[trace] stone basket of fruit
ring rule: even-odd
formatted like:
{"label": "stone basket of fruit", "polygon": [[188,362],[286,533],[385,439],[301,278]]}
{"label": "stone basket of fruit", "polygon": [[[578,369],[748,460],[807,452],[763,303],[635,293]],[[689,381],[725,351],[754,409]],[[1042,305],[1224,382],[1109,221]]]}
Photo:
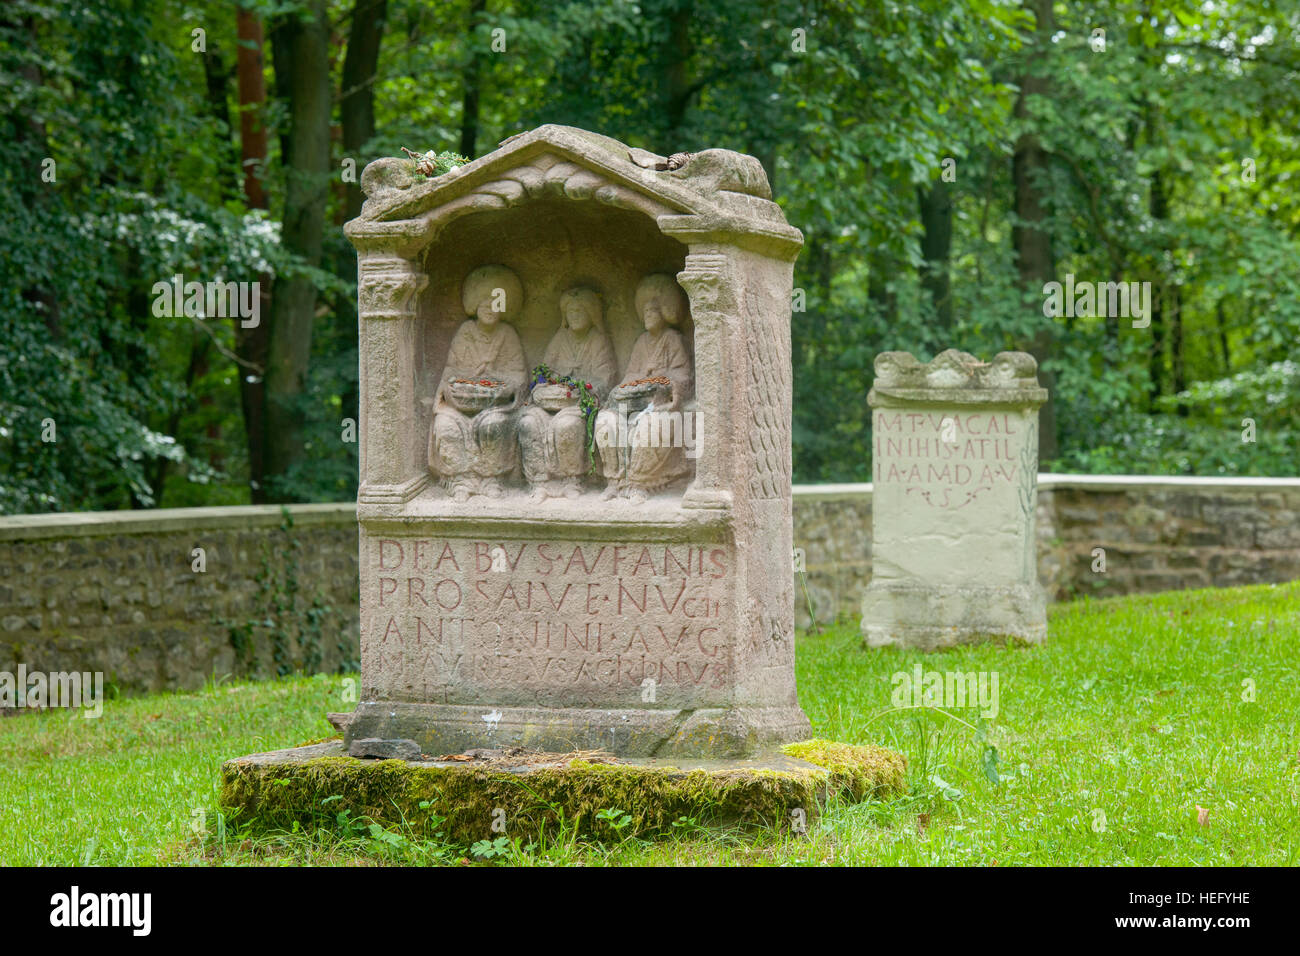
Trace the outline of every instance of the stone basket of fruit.
{"label": "stone basket of fruit", "polygon": [[581,406],[584,416],[594,415],[598,402],[592,385],[571,375],[560,375],[544,364],[535,367],[531,374],[532,387],[531,396],[534,403],[545,410],[553,413],[567,407]]}
{"label": "stone basket of fruit", "polygon": [[662,394],[666,399],[671,390],[672,383],[668,378],[660,376],[642,379],[622,384],[613,389],[610,395],[611,402],[615,404],[626,404],[629,410],[633,412],[641,411]]}
{"label": "stone basket of fruit", "polygon": [[502,402],[510,387],[505,383],[485,379],[477,380],[459,379],[452,382],[448,389],[450,403],[464,414],[475,414]]}
{"label": "stone basket of fruit", "polygon": [[549,412],[556,412],[564,408],[579,405],[580,395],[574,387],[561,382],[554,383],[542,383],[535,385],[532,391],[532,398],[535,404]]}

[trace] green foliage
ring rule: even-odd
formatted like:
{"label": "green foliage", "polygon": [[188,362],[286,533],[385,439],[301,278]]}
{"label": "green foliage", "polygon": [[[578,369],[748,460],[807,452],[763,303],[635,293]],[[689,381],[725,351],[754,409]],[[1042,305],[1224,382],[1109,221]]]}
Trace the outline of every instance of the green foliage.
{"label": "green foliage", "polygon": [[485,860],[505,856],[511,851],[511,840],[507,837],[499,837],[493,840],[481,840],[474,843],[470,848],[470,852],[474,857]]}
{"label": "green foliage", "polygon": [[[661,153],[724,146],[758,156],[787,215],[807,238],[794,275],[806,309],[793,315],[794,467],[797,482],[869,479],[872,437],[865,397],[877,352],[905,348],[925,358],[954,345],[982,356],[1047,340],[1060,439],[1055,469],[1215,474],[1297,474],[1294,377],[1270,385],[1300,337],[1300,240],[1297,11],[1263,0],[1168,11],[1125,0],[1052,3],[1053,39],[1037,42],[1031,7],[994,0],[711,2],[676,0],[500,0],[475,13],[469,1],[390,0],[372,92],[377,132],[354,156],[359,164],[417,142],[437,176],[542,121],[582,126]],[[290,112],[270,51],[277,17],[306,11],[300,3],[253,3],[265,20],[270,153],[262,177],[271,209],[249,209],[240,188],[235,19],[228,4],[149,0],[49,5],[13,0],[0,24],[0,186],[6,197],[0,232],[0,512],[242,503],[253,493],[240,384],[263,374],[237,358],[236,321],[153,314],[154,284],[172,278],[263,282],[300,275],[319,291],[308,373],[291,402],[306,457],[256,491],[276,500],[338,500],[356,494],[357,447],[339,436],[358,410],[355,256],[339,225],[348,217],[346,176],[332,183],[321,267],[309,268],[282,248],[279,225],[291,172],[280,152]],[[1047,153],[1040,188],[1056,277],[1149,282],[1160,310],[1146,329],[1101,316],[1046,318],[1040,289],[1024,287],[1013,250],[1012,155],[1031,136]],[[938,265],[921,255],[928,228],[917,196],[941,180],[951,200],[951,251]],[[341,30],[330,76],[337,120],[351,3],[331,0],[327,13]],[[922,281],[947,272],[951,299],[938,308]],[[1232,440],[1246,417],[1257,422],[1257,441]],[[195,51],[189,23],[205,28],[207,52]],[[1047,80],[1045,91],[1021,95],[1031,73]]]}
{"label": "green foliage", "polygon": [[[182,372],[171,362],[178,348],[189,352],[195,335],[187,318],[158,321],[149,314],[151,282],[200,265],[216,272],[266,248],[266,238],[200,184],[215,174],[206,124],[173,95],[177,56],[152,17],[104,1],[55,8],[20,1],[9,5],[0,28],[0,116],[0,189],[7,198],[0,230],[0,376],[0,512],[150,506],[157,501],[157,475],[169,465],[187,467],[196,482],[210,482],[217,470],[187,453],[170,424],[194,404]],[[55,441],[48,441],[46,422],[54,423]]]}
{"label": "green foliage", "polygon": [[1159,399],[1160,414],[1151,415],[1120,400],[1105,402],[1105,377],[1080,385],[1081,400],[1096,413],[1088,422],[1087,441],[1064,456],[1064,470],[1087,473],[1140,472],[1154,474],[1267,476],[1300,474],[1300,366],[1289,360],[1195,384],[1191,389]]}
{"label": "green foliage", "polygon": [[544,384],[562,384],[569,388],[571,397],[575,390],[579,398],[578,405],[584,420],[586,432],[585,437],[591,472],[595,471],[596,466],[595,451],[595,428],[596,416],[599,406],[599,400],[591,384],[581,379],[568,375],[560,376],[543,363],[533,368],[529,376],[533,386]]}
{"label": "green foliage", "polygon": [[437,152],[431,149],[422,155],[405,149],[411,160],[412,169],[417,172],[429,178],[435,178],[469,162],[467,158],[451,151]]}
{"label": "green foliage", "polygon": [[[615,835],[621,836],[625,830],[633,823],[633,817],[616,808],[606,808],[596,813],[594,817],[607,825]],[[676,826],[676,820],[672,825]]]}
{"label": "green foliage", "polygon": [[236,672],[241,676],[260,676],[264,661],[258,659],[259,646],[268,647],[274,676],[283,677],[295,673],[315,673],[323,664],[326,635],[334,636],[339,672],[355,669],[358,662],[351,659],[354,646],[349,629],[350,623],[346,615],[325,601],[319,593],[313,595],[306,607],[300,607],[299,569],[302,545],[293,530],[293,519],[288,509],[281,507],[283,517],[278,536],[269,535],[263,540],[257,586],[248,617],[215,622],[227,632],[235,656]]}

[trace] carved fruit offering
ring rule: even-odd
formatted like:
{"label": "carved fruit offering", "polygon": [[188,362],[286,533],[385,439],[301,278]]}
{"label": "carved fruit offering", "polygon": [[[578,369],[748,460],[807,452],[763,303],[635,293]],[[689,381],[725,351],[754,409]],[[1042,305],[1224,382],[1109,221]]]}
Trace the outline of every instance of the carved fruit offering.
{"label": "carved fruit offering", "polygon": [[484,379],[477,380],[457,379],[452,382],[448,391],[451,403],[461,412],[467,414],[474,414],[501,402],[508,391],[508,387],[505,383]]}
{"label": "carved fruit offering", "polygon": [[622,383],[611,392],[611,400],[618,403],[625,403],[634,411],[638,411],[644,408],[653,401],[656,395],[667,392],[671,388],[672,382],[666,377],[658,376]]}
{"label": "carved fruit offering", "polygon": [[554,412],[563,408],[578,405],[580,398],[578,392],[572,387],[564,383],[543,383],[535,386],[532,391],[532,400],[539,406],[549,412]]}

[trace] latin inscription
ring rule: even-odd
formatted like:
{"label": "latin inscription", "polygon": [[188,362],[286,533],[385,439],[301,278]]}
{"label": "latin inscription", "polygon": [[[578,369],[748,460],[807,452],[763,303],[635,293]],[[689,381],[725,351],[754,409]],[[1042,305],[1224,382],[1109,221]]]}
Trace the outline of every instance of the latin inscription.
{"label": "latin inscription", "polygon": [[977,500],[981,495],[1001,485],[1013,486],[1017,479],[1021,440],[1015,415],[1000,412],[958,413],[906,412],[879,410],[875,415],[873,434],[873,477],[878,486],[901,486],[905,494],[939,508],[959,509]]}
{"label": "latin inscription", "polygon": [[363,638],[367,655],[375,655],[381,672],[416,696],[450,686],[537,688],[578,685],[641,688],[648,679],[661,686],[723,687],[730,659],[722,625],[733,562],[730,549],[689,545],[557,544],[548,542],[480,541],[371,537],[367,544],[368,588],[363,588]]}

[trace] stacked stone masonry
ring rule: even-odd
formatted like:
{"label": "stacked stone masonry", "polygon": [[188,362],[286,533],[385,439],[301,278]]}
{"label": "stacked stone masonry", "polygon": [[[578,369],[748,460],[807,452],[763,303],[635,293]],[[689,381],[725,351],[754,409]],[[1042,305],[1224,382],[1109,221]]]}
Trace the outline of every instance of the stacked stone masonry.
{"label": "stacked stone masonry", "polygon": [[[271,676],[280,665],[268,628],[250,628],[245,646],[231,630],[269,616],[299,622],[279,643],[286,665],[328,671],[355,665],[357,654],[357,528],[354,504],[290,505],[290,531],[279,507],[202,508],[140,512],[0,517],[0,670],[99,671],[123,694],[198,687],[211,678],[244,673]],[[1052,599],[1284,581],[1300,578],[1300,479],[1219,479],[1041,475],[1038,501],[1039,577]],[[870,571],[871,485],[795,486],[794,543],[804,554],[808,595],[819,621],[856,618]],[[802,581],[795,580],[796,620],[807,627],[808,614]],[[193,571],[193,550],[203,547],[206,571]],[[1098,547],[1105,550],[1105,573],[1093,571]],[[312,625],[303,627],[314,600],[319,608]]]}
{"label": "stacked stone masonry", "polygon": [[[1288,581],[1300,578],[1300,478],[1206,478],[1054,475],[1039,475],[1037,519],[1039,578],[1051,600]],[[794,487],[795,545],[804,549],[809,597],[819,621],[860,615],[862,590],[871,577],[871,484]],[[807,604],[801,587],[797,589],[796,622],[808,626]],[[1092,570],[1099,563],[1096,549],[1104,550],[1105,572]]]}
{"label": "stacked stone masonry", "polygon": [[[291,506],[293,529],[283,530],[284,517],[279,507],[198,508],[138,512],[42,515],[0,518],[0,671],[14,672],[20,663],[30,671],[103,671],[106,685],[124,694],[199,687],[208,679],[232,675],[274,675],[280,666],[275,647],[280,643],[284,668],[333,671],[355,666],[357,635],[357,536],[354,505]],[[292,622],[278,629],[260,625],[266,620]],[[201,556],[203,571],[194,570]]]}

